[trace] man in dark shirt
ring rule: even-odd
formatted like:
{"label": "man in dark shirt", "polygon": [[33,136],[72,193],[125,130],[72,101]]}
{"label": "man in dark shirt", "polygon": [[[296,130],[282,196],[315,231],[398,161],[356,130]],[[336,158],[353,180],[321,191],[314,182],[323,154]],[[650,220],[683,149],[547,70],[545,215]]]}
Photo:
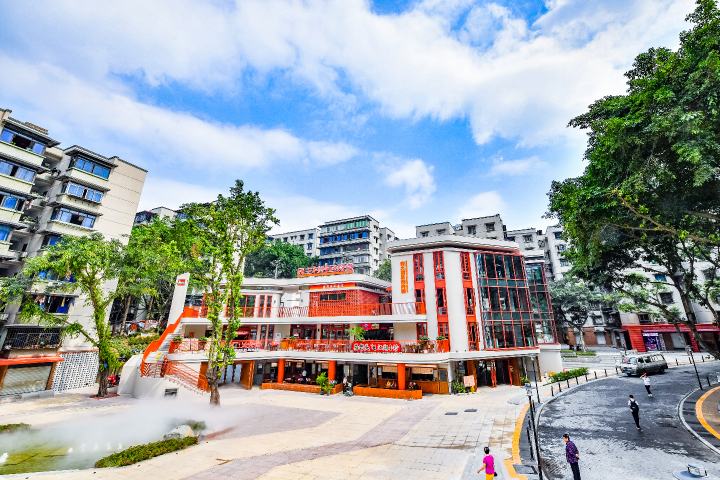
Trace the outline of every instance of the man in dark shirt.
{"label": "man in dark shirt", "polygon": [[578,463],[579,461],[579,453],[577,448],[575,444],[571,441],[568,434],[564,434],[563,438],[566,443],[566,460],[570,465],[573,475],[574,480],[581,480]]}

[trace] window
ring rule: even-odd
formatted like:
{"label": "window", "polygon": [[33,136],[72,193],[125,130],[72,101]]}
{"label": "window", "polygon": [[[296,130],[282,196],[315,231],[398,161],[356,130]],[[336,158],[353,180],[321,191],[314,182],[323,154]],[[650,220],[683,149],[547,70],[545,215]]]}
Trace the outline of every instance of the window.
{"label": "window", "polygon": [[288,242],[288,238],[286,237],[284,237],[283,240],[283,242]]}
{"label": "window", "polygon": [[0,206],[10,209],[15,210],[22,210],[25,200],[22,198],[0,192]]}
{"label": "window", "polygon": [[61,241],[62,237],[58,235],[46,235],[43,240],[42,245],[43,246],[51,246]]}
{"label": "window", "polygon": [[305,239],[305,235],[303,234],[304,235],[299,235],[299,240],[303,241]]}
{"label": "window", "polygon": [[8,241],[9,236],[12,231],[12,227],[6,226],[0,226],[0,241]]}
{"label": "window", "polygon": [[646,325],[651,324],[651,320],[648,313],[639,313],[638,316],[639,323],[642,325]]}
{"label": "window", "polygon": [[486,230],[486,232],[491,232],[495,231],[495,223],[487,223],[485,224]]}
{"label": "window", "polygon": [[531,235],[523,235],[523,239],[524,243],[532,243],[533,241],[533,236]]}
{"label": "window", "polygon": [[424,282],[424,275],[423,258],[422,254],[414,254],[413,257],[414,273],[416,282]]}
{"label": "window", "polygon": [[433,256],[435,275],[436,280],[445,280],[444,273],[444,269],[443,252],[433,252]]}
{"label": "window", "polygon": [[439,316],[448,316],[447,308],[446,297],[446,292],[445,288],[436,288],[436,297],[437,311]]}
{"label": "window", "polygon": [[467,227],[467,233],[470,235],[475,235],[476,233],[476,225],[471,225]]}
{"label": "window", "polygon": [[669,304],[674,303],[673,293],[671,292],[662,292],[659,294],[661,302],[665,304]]}
{"label": "window", "polygon": [[23,135],[7,129],[4,129],[0,136],[0,140],[14,145],[20,148],[33,151],[34,153],[43,154],[45,147],[43,143],[35,141]]}
{"label": "window", "polygon": [[474,290],[470,287],[465,287],[465,293],[466,315],[475,315],[475,307]]}
{"label": "window", "polygon": [[508,238],[507,236],[507,241],[509,241],[514,242],[515,240],[515,236],[509,236]]}
{"label": "window", "polygon": [[471,280],[470,258],[468,252],[460,252],[461,268],[462,272],[463,280]]}
{"label": "window", "polygon": [[656,281],[665,282],[666,282],[666,276],[662,274],[655,274],[654,277]]}
{"label": "window", "polygon": [[565,252],[567,248],[565,244],[558,244],[556,247],[557,251],[560,252]]}
{"label": "window", "polygon": [[425,232],[420,232],[421,237],[428,237],[429,232],[427,231],[423,231]]}
{"label": "window", "polygon": [[569,266],[569,262],[568,260],[563,258],[564,259],[560,259],[560,266],[565,267]]}
{"label": "window", "polygon": [[62,193],[66,193],[73,196],[85,199],[86,200],[98,203],[102,200],[102,192],[71,182],[63,184]]}
{"label": "window", "polygon": [[444,235],[446,232],[446,230],[444,229],[438,229],[437,231],[437,235]]}
{"label": "window", "polygon": [[562,237],[562,233],[561,231],[559,232],[554,232],[554,238],[556,239],[560,239]]}
{"label": "window", "polygon": [[308,243],[307,245],[307,249],[312,249],[313,247],[313,243]]}
{"label": "window", "polygon": [[72,168],[76,168],[84,171],[101,177],[107,179],[109,176],[110,170],[107,168],[97,164],[85,159],[77,157],[72,160],[70,166]]}
{"label": "window", "polygon": [[34,171],[6,161],[0,161],[0,174],[4,174],[10,176],[23,180],[30,182],[34,180],[35,175]]}
{"label": "window", "polygon": [[93,228],[96,216],[64,208],[58,207],[55,208],[51,217],[52,220],[57,220],[72,224],[79,225],[89,228]]}
{"label": "window", "polygon": [[714,268],[710,268],[708,269],[702,271],[705,280],[711,280],[715,278],[715,270]]}
{"label": "window", "polygon": [[329,294],[321,294],[320,296],[320,300],[323,301],[337,301],[346,300],[346,293],[333,293]]}

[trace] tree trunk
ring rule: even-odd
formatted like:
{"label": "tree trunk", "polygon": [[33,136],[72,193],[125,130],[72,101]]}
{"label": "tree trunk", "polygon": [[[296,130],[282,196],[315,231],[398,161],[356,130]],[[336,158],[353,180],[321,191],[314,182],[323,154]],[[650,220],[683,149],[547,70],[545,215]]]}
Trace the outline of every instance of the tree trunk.
{"label": "tree trunk", "polygon": [[693,312],[691,303],[687,295],[683,293],[683,291],[678,289],[680,293],[681,300],[687,317],[683,322],[690,330],[693,337],[700,347],[704,348],[710,354],[717,359],[720,359],[720,353],[718,350],[711,348],[702,338],[696,327],[696,320],[694,310]]}
{"label": "tree trunk", "polygon": [[122,324],[121,331],[123,334],[125,333],[126,321],[132,297],[128,295],[125,302],[125,306],[122,319]]}
{"label": "tree trunk", "polygon": [[584,330],[582,327],[577,330],[579,330],[579,334],[581,345],[581,350],[582,352],[586,352],[587,350],[586,348],[584,336],[585,336]]}
{"label": "tree trunk", "polygon": [[100,374],[98,384],[99,382],[97,397],[101,398],[108,396],[108,378],[109,368],[104,365],[106,365],[103,359],[99,359],[100,364],[99,369]]}
{"label": "tree trunk", "polygon": [[210,405],[216,406],[220,406],[219,382],[220,378],[219,373],[217,367],[212,367],[214,368],[206,370],[206,377],[208,384],[210,388]]}

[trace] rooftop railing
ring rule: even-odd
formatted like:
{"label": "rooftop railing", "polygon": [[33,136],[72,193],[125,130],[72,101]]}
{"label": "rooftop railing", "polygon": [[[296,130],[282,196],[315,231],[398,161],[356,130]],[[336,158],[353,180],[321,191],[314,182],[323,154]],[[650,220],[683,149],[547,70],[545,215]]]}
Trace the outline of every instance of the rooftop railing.
{"label": "rooftop railing", "polygon": [[[231,342],[236,352],[259,352],[263,351],[272,352],[278,351],[307,352],[362,353],[402,353],[421,354],[444,353],[449,351],[449,340],[410,341],[406,340],[373,341],[357,340],[338,340],[285,339],[281,340],[235,340]],[[169,354],[179,354],[188,353],[193,354],[206,352],[209,348],[210,341],[201,341],[190,339],[186,339],[182,341],[170,341]]]}

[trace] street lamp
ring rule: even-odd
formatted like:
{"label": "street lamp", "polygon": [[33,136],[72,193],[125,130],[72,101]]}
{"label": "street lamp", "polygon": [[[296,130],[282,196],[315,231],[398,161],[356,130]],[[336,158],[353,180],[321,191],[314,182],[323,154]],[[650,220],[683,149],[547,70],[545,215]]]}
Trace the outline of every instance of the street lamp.
{"label": "street lamp", "polygon": [[[539,480],[543,480],[543,475],[541,465],[538,437],[535,420],[535,409],[534,402],[532,396],[532,386],[526,386],[526,392],[528,396],[528,400],[530,407],[531,417],[531,421],[535,446],[536,456],[538,466],[538,470]],[[530,445],[531,451],[534,445]]]}

